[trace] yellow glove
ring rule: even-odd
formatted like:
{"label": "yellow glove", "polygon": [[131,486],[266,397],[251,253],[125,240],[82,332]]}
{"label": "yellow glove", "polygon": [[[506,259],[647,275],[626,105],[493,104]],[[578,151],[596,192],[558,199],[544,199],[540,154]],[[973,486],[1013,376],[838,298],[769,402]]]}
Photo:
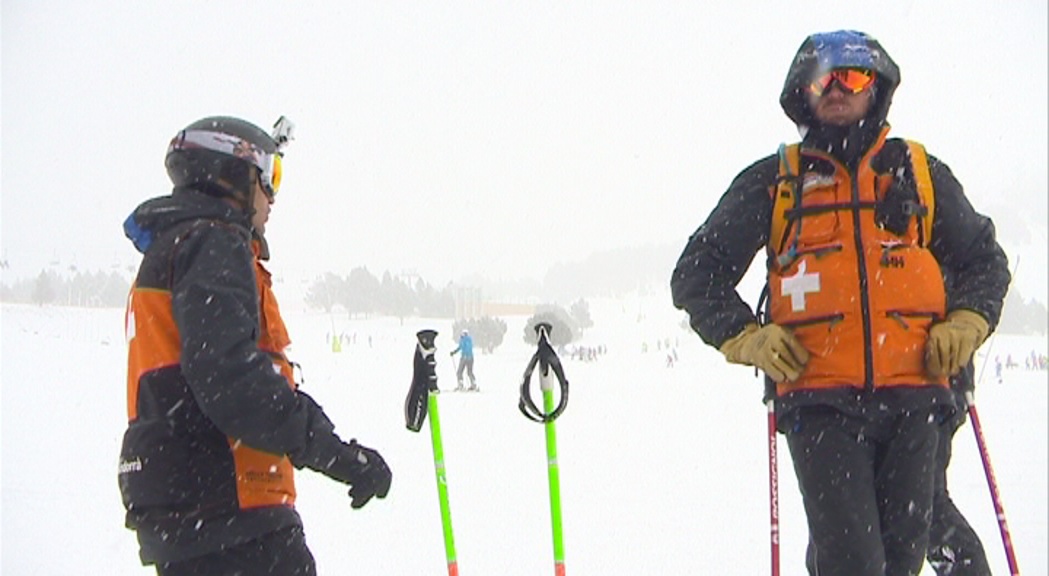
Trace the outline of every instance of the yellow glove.
{"label": "yellow glove", "polygon": [[742,332],[723,343],[720,350],[730,363],[752,365],[763,371],[775,382],[794,381],[799,377],[809,359],[809,353],[794,337],[789,330],[775,324],[768,324],[760,328],[755,324],[748,324]]}
{"label": "yellow glove", "polygon": [[928,374],[934,377],[952,376],[960,372],[963,367],[968,364],[978,347],[983,343],[989,332],[989,323],[979,314],[967,309],[959,309],[949,313],[944,321],[933,325],[930,329],[926,349],[925,367]]}

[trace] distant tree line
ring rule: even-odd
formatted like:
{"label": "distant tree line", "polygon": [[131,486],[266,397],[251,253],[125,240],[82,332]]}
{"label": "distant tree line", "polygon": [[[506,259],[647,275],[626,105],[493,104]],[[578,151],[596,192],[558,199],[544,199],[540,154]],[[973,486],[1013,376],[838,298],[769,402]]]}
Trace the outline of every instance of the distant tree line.
{"label": "distant tree line", "polygon": [[634,292],[662,289],[668,285],[670,272],[683,246],[676,243],[658,245],[650,245],[616,248],[594,253],[580,261],[555,263],[551,266],[544,277],[542,289],[545,301],[568,302],[580,297],[613,297]]}
{"label": "distant tree line", "polygon": [[419,277],[411,281],[394,276],[387,270],[379,280],[364,267],[356,267],[346,277],[329,272],[316,279],[309,287],[304,302],[311,308],[331,313],[338,305],[351,317],[390,316],[401,318],[416,316],[420,317],[449,318],[455,316],[455,301],[451,285],[439,291]]}
{"label": "distant tree line", "polygon": [[488,316],[478,318],[457,320],[453,325],[452,337],[457,343],[459,336],[463,330],[467,330],[473,339],[475,347],[486,353],[491,353],[502,343],[507,330],[507,324],[501,319]]}
{"label": "distant tree line", "polygon": [[584,299],[579,299],[572,304],[568,311],[557,305],[544,305],[537,307],[535,312],[525,324],[523,336],[524,341],[529,344],[537,344],[538,338],[535,328],[539,323],[547,323],[552,327],[548,338],[552,346],[559,347],[564,346],[580,338],[585,330],[593,326],[588,304]]}
{"label": "distant tree line", "polygon": [[[407,280],[385,272],[380,280],[363,267],[357,267],[347,277],[328,272],[317,278],[308,289],[305,300],[309,307],[331,312],[337,305],[351,316],[374,316],[450,318],[455,316],[454,286],[449,285],[439,291],[419,277]],[[6,302],[88,307],[124,307],[130,286],[127,274],[116,271],[86,271],[70,266],[64,274],[52,268],[43,269],[36,277],[0,284],[0,301]],[[587,302],[580,298],[567,309],[552,304],[539,306],[526,325],[523,336],[526,342],[535,344],[534,326],[539,322],[549,322],[554,328],[551,337],[555,345],[565,345],[578,339],[586,329],[592,326]],[[1034,299],[1025,299],[1014,286],[1006,296],[1003,313],[997,331],[1004,333],[1022,335],[1036,334],[1045,335],[1049,326],[1049,313],[1044,303]],[[498,326],[479,325],[471,330],[479,347],[486,349],[477,338],[492,333],[491,351],[500,344],[506,328],[497,338]],[[682,328],[688,330],[687,321],[682,320]]]}
{"label": "distant tree line", "polygon": [[123,274],[113,271],[108,272],[96,271],[81,271],[74,267],[70,267],[70,276],[64,276],[51,269],[44,269],[35,278],[18,280],[10,284],[0,284],[0,300],[7,302],[86,307],[123,307],[127,300],[130,284]]}
{"label": "distant tree line", "polygon": [[1046,334],[1049,321],[1049,314],[1045,305],[1033,299],[1025,300],[1016,288],[1011,288],[1006,295],[1001,319],[996,330],[1002,333],[1019,335]]}

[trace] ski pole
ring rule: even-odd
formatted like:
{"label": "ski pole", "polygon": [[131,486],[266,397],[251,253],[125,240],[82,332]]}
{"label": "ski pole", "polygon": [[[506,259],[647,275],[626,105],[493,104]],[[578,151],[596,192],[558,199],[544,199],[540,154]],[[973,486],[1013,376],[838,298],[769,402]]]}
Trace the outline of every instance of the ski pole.
{"label": "ski pole", "polygon": [[968,412],[979,450],[998,524],[1011,576],[1020,576],[1011,537],[994,472],[990,460],[989,454],[972,392],[966,392],[965,396],[968,407]]}
{"label": "ski pole", "polygon": [[778,485],[777,434],[774,400],[770,398],[766,402],[768,421],[769,491],[770,513],[770,538],[771,560],[771,576],[779,576],[780,572],[779,551],[779,543],[780,539],[779,530]]}
{"label": "ski pole", "polygon": [[[559,359],[549,342],[548,336],[553,327],[547,323],[538,323],[535,328],[538,338],[537,350],[526,368],[520,391],[519,410],[532,421],[544,423],[545,430],[547,462],[551,517],[555,576],[565,576],[564,551],[561,512],[559,477],[559,467],[557,453],[555,420],[564,410],[567,405],[568,393],[568,384]],[[540,387],[542,391],[544,409],[541,413],[532,400],[529,388],[532,373],[538,363],[540,370]],[[554,406],[554,377],[559,381],[561,394],[558,406]]]}
{"label": "ski pole", "polygon": [[435,367],[435,340],[438,332],[432,330],[422,330],[417,333],[418,340],[414,360],[413,380],[405,404],[406,425],[410,431],[419,432],[428,412],[430,416],[430,428],[435,472],[441,516],[447,568],[449,576],[458,576],[457,558],[456,554],[449,502],[437,397],[437,379]]}
{"label": "ski pole", "polygon": [[[778,495],[778,466],[777,431],[775,409],[776,385],[770,378],[765,377],[765,395],[764,399],[767,410],[767,434],[769,469],[769,492],[771,575],[780,576],[780,543]],[[763,326],[770,321],[767,305],[769,294],[769,286],[767,281],[759,296],[758,303],[755,310],[755,315]],[[759,372],[756,366],[754,370],[755,377],[759,377]]]}

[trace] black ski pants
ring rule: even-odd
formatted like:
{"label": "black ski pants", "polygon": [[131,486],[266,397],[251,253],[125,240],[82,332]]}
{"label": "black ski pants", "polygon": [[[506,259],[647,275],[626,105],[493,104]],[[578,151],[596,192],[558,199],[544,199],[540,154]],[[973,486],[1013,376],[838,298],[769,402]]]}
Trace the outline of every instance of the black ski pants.
{"label": "black ski pants", "polygon": [[953,436],[965,420],[963,415],[941,426],[936,454],[936,466],[934,480],[933,513],[929,536],[928,561],[938,576],[990,576],[991,572],[982,543],[975,532],[950,498],[946,484],[948,467],[951,457]]}
{"label": "black ski pants", "polygon": [[249,542],[228,548],[218,552],[183,561],[163,563],[156,566],[158,576],[251,576],[262,575],[317,576],[314,558],[306,545],[302,526],[292,526],[271,533]]}
{"label": "black ski pants", "polygon": [[806,565],[811,576],[913,576],[921,571],[928,546],[933,497],[934,461],[939,436],[938,423],[931,408],[902,413],[874,410],[864,417],[848,415],[827,406],[800,407],[796,424],[786,434],[808,522],[810,544],[806,557]]}

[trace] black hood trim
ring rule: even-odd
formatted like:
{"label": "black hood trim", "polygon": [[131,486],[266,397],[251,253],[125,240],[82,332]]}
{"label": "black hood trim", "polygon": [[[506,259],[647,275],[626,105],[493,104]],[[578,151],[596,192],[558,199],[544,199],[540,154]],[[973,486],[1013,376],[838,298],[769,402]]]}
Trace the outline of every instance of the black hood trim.
{"label": "black hood trim", "polygon": [[243,211],[221,199],[190,189],[175,189],[171,195],[154,198],[141,203],[124,222],[124,234],[131,240],[139,252],[145,253],[154,238],[163,232],[183,222],[194,220],[216,220],[242,227],[246,233],[251,230],[250,218]]}
{"label": "black hood trim", "polygon": [[[844,31],[809,35],[798,49],[787,75],[780,97],[780,104],[787,116],[797,125],[804,136],[814,130],[820,130],[807,101],[806,90],[810,82],[818,75],[836,67],[856,66],[873,69],[877,76],[875,87],[876,99],[864,124],[876,135],[885,124],[893,95],[901,80],[899,68],[877,40],[862,32]],[[858,43],[858,49],[846,54],[835,53],[828,45],[827,39]]]}

